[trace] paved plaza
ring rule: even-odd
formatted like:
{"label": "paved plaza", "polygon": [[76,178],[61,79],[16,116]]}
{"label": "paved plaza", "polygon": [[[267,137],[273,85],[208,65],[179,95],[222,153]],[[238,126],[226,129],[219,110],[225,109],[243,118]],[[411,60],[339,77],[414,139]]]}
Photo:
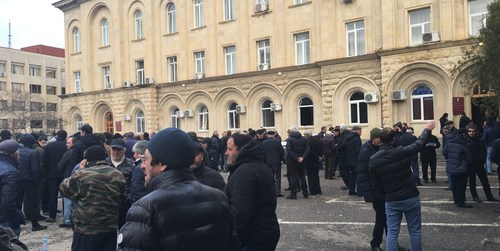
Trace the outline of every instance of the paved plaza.
{"label": "paved plaza", "polygon": [[[320,174],[323,194],[304,199],[299,192],[297,200],[287,200],[282,197],[278,199],[277,215],[280,222],[281,236],[276,250],[370,250],[369,244],[374,221],[374,212],[369,203],[365,203],[362,197],[347,195],[348,191],[340,191],[341,179],[324,180],[322,170]],[[500,214],[495,213],[494,209],[500,209],[500,203],[486,202],[474,203],[467,189],[467,202],[472,204],[473,208],[458,208],[453,204],[451,192],[443,189],[447,186],[444,170],[444,162],[438,162],[438,183],[429,183],[419,187],[422,202],[423,244],[423,250],[500,250]],[[21,239],[32,250],[41,250],[43,236],[47,235],[49,239],[49,251],[70,250],[72,234],[71,229],[61,229],[57,226],[62,222],[62,215],[58,214],[56,223],[43,223],[49,226],[47,230],[32,233],[30,223],[22,229]],[[404,219],[399,241],[401,246],[409,247],[409,239]],[[496,173],[488,177],[494,194],[498,198],[499,188],[498,179]],[[478,192],[481,199],[486,200],[481,184],[478,179]],[[287,187],[286,178],[282,178],[283,188]],[[381,247],[386,249],[385,240]],[[226,179],[228,174],[223,174]],[[283,173],[286,173],[283,165]]]}

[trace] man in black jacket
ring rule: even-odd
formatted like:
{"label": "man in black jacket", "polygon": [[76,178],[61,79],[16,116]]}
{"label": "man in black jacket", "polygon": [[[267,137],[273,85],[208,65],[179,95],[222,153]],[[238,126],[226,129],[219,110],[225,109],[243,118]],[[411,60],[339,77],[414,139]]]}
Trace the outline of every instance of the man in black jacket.
{"label": "man in black jacket", "polygon": [[276,193],[277,197],[284,197],[281,193],[281,163],[283,159],[284,153],[284,149],[279,140],[275,138],[276,132],[271,130],[268,133],[268,139],[262,143],[262,150],[265,164],[273,171],[275,183]]}
{"label": "man in black jacket", "polygon": [[446,160],[446,170],[450,175],[450,184],[454,202],[458,207],[467,208],[471,208],[472,206],[465,203],[466,198],[465,194],[467,185],[467,175],[470,170],[470,164],[472,161],[472,145],[468,141],[467,130],[463,128],[458,130],[455,138],[447,141],[445,148],[444,146],[443,154]]}
{"label": "man in black jacket", "polygon": [[275,250],[280,235],[280,231],[276,213],[276,196],[272,171],[263,162],[261,146],[256,143],[248,134],[234,133],[228,141],[226,155],[230,173],[225,191],[231,203],[231,211],[233,216],[235,228],[241,250]]}
{"label": "man in black jacket", "polygon": [[345,190],[349,189],[349,168],[347,162],[347,151],[346,136],[351,132],[347,130],[347,129],[346,125],[342,124],[340,126],[340,133],[335,146],[338,162],[338,166],[340,174],[343,180],[344,184],[340,189]]}
{"label": "man in black jacket", "polygon": [[297,179],[300,178],[301,188],[303,192],[304,198],[308,198],[308,189],[306,180],[305,176],[305,172],[304,161],[309,153],[309,147],[306,139],[302,135],[296,128],[291,128],[289,137],[286,141],[287,143],[286,145],[287,159],[289,163],[289,174],[290,190],[291,194],[285,198],[290,199],[296,199],[297,187]]}
{"label": "man in black jacket", "polygon": [[[413,127],[412,129],[411,127],[406,129],[406,132],[402,134],[399,138],[399,145],[404,146],[410,145],[411,144],[417,140],[417,138],[414,134]],[[411,158],[409,158],[413,174],[414,180],[417,186],[418,186],[422,185],[420,179],[419,175],[418,154],[416,153],[413,155],[409,157]]]}
{"label": "man in black jacket", "polygon": [[225,182],[221,174],[216,171],[206,167],[203,160],[204,156],[204,149],[202,145],[198,142],[194,142],[194,146],[196,154],[194,161],[190,168],[197,180],[201,183],[208,186],[219,189],[219,190],[224,191],[225,186]]}
{"label": "man in black jacket", "polygon": [[421,226],[421,206],[418,189],[415,185],[408,158],[422,150],[427,143],[431,130],[435,128],[435,121],[430,121],[425,125],[424,130],[419,138],[413,143],[405,147],[401,146],[395,147],[393,144],[395,132],[390,128],[384,128],[380,136],[382,143],[378,152],[370,157],[369,165],[371,178],[370,181],[376,192],[384,194],[387,220],[387,238],[386,245],[388,251],[393,251],[398,250],[398,238],[402,216],[404,214],[406,218],[411,242],[411,251],[422,251]]}
{"label": "man in black jacket", "polygon": [[311,130],[307,130],[304,134],[304,136],[307,140],[307,143],[309,147],[309,153],[305,159],[305,167],[307,171],[307,179],[309,187],[309,191],[311,195],[315,195],[322,194],[321,188],[320,186],[319,171],[321,163],[320,159],[322,155],[321,149],[321,145],[320,141],[318,137],[314,137]]}
{"label": "man in black jacket", "polygon": [[425,148],[420,153],[420,159],[422,166],[423,178],[425,183],[428,183],[429,178],[428,177],[428,169],[430,166],[431,172],[431,181],[436,184],[436,164],[437,162],[436,151],[441,145],[438,139],[435,135],[431,134]]}
{"label": "man in black jacket", "polygon": [[347,164],[348,168],[349,180],[349,195],[356,195],[356,172],[357,158],[362,144],[360,136],[362,132],[361,127],[357,126],[354,126],[349,134],[345,137],[347,158],[346,159]]}
{"label": "man in black jacket", "polygon": [[85,150],[91,146],[96,145],[102,144],[98,138],[93,134],[93,129],[90,125],[86,124],[81,127],[80,132],[80,137],[73,147],[73,157],[76,162],[79,163],[83,160],[83,157]]}
{"label": "man in black jacket", "polygon": [[146,174],[145,180],[149,193],[133,204],[127,214],[127,222],[120,230],[118,238],[118,250],[230,250],[233,233],[228,197],[222,191],[199,183],[189,169],[195,158],[195,153],[193,141],[185,132],[175,128],[168,128],[160,131],[152,137],[146,150],[142,167]]}

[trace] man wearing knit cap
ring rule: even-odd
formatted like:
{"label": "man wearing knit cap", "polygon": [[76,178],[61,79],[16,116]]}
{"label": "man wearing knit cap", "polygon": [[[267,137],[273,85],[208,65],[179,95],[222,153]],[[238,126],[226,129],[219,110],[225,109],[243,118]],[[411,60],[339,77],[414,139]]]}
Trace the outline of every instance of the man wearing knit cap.
{"label": "man wearing knit cap", "polygon": [[144,155],[142,167],[146,174],[145,181],[149,193],[134,203],[127,214],[127,222],[120,230],[118,238],[118,250],[230,250],[230,243],[236,243],[232,237],[233,233],[228,200],[225,194],[219,190],[199,183],[194,176],[189,168],[195,159],[195,151],[193,141],[188,134],[176,128],[168,128],[160,131],[153,136]]}
{"label": "man wearing knit cap", "polygon": [[99,145],[88,147],[84,154],[84,159],[80,164],[80,168],[68,178],[64,179],[60,186],[61,192],[67,197],[74,201],[72,216],[72,220],[74,224],[73,235],[72,250],[116,250],[116,241],[119,209],[122,202],[125,198],[125,180],[121,172],[117,170],[106,162],[107,155],[104,148]]}

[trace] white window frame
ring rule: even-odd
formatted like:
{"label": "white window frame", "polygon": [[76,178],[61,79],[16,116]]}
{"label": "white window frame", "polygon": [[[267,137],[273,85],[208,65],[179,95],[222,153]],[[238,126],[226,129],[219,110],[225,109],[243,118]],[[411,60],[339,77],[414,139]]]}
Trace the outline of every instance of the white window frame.
{"label": "white window frame", "polygon": [[233,45],[231,46],[224,47],[225,61],[225,69],[226,75],[236,74],[236,47]]}
{"label": "white window frame", "polygon": [[75,119],[76,131],[79,131],[83,125],[83,120],[82,116],[78,115],[77,116]]}
{"label": "white window frame", "polygon": [[175,107],[170,110],[170,123],[171,127],[177,128],[180,129],[181,121],[179,116],[177,116],[177,111],[180,111],[179,108]]}
{"label": "white window frame", "polygon": [[[410,102],[411,110],[411,120],[414,121],[421,121],[421,122],[433,120],[435,118],[427,119],[426,121],[425,116],[424,103],[424,99],[427,98],[431,97],[433,100],[433,108],[434,110],[434,93],[431,88],[428,85],[422,84],[413,88],[411,92],[411,99],[410,97],[411,103]],[[413,95],[413,93],[416,89],[420,87],[420,86],[424,86],[428,88],[432,91],[432,94]],[[418,98],[420,101],[420,119],[414,119],[414,109],[413,100],[417,100]],[[433,115],[434,115],[434,111],[433,110]]]}
{"label": "white window frame", "polygon": [[[266,128],[274,128],[276,123],[275,119],[275,115],[273,111],[271,111],[271,105],[272,101],[270,100],[264,100],[261,105],[260,107],[261,113],[261,127]],[[271,114],[273,118],[272,125],[270,125],[271,122],[266,121],[266,115],[270,113],[270,116]]]}
{"label": "white window frame", "polygon": [[[367,108],[367,121],[366,123],[362,123],[361,120],[361,108],[360,104],[362,103],[366,104],[366,103],[364,99],[365,98],[356,100],[351,100],[352,96],[357,93],[361,93],[363,96],[364,98],[364,94],[360,91],[358,91],[351,94],[348,101],[349,107],[349,122],[350,124],[361,125],[368,124],[369,118],[368,105]],[[357,122],[353,121],[352,118],[352,110],[351,105],[353,105],[354,104],[356,106]]]}
{"label": "white window frame", "polygon": [[298,33],[294,34],[295,48],[295,64],[298,65],[309,64],[311,60],[310,59],[310,36],[309,32],[301,32],[303,33]]}
{"label": "white window frame", "polygon": [[198,131],[208,131],[209,129],[209,111],[207,107],[205,106],[203,106],[199,108],[198,113]]}
{"label": "white window frame", "polygon": [[[41,77],[41,67],[39,66],[34,65],[30,65],[29,68],[29,74],[30,76]],[[1,73],[1,69],[0,71]]]}
{"label": "white window frame", "polygon": [[[240,119],[236,109],[237,104],[235,103],[233,103],[228,106],[228,109],[227,111],[228,119],[227,123],[229,131],[230,130],[238,130],[240,126]],[[231,126],[232,125],[234,126]]]}
{"label": "white window frame", "polygon": [[136,40],[144,38],[143,37],[143,16],[141,11],[140,10],[136,10],[134,13],[134,20],[135,34],[135,38]]}
{"label": "white window frame", "polygon": [[107,19],[103,19],[101,22],[101,26],[102,46],[108,46],[110,45],[109,34],[109,23]]}
{"label": "white window frame", "polygon": [[82,90],[81,85],[81,76],[80,71],[75,71],[74,74],[75,88],[76,92],[80,92]]}
{"label": "white window frame", "polygon": [[[423,9],[418,9],[410,11],[409,12],[409,36],[410,46],[418,45],[423,43],[422,36],[425,32],[426,33],[430,32],[431,26],[431,12],[430,8],[421,8]],[[426,15],[428,16],[428,20],[419,21],[414,19],[416,19],[420,17],[419,13],[420,14]],[[415,30],[415,40],[413,40],[414,34],[414,28]]]}
{"label": "white window frame", "polygon": [[294,0],[294,3],[295,5],[304,3],[308,0]]}
{"label": "white window frame", "polygon": [[137,85],[141,85],[145,83],[144,74],[144,62],[143,60],[139,60],[135,62],[136,74],[136,83]]}
{"label": "white window frame", "polygon": [[197,51],[199,52],[194,52],[195,64],[195,73],[205,73],[205,51]]}
{"label": "white window frame", "polygon": [[[365,43],[366,45],[365,36],[365,29],[364,20],[360,20],[352,22],[346,23],[346,47],[347,51],[346,53],[349,57],[353,56],[364,55],[365,53]],[[351,43],[354,46],[351,49]]]}
{"label": "white window frame", "polygon": [[271,62],[270,55],[270,39],[264,39],[256,42],[257,44],[257,49],[258,65],[267,63],[270,68],[270,60]]}
{"label": "white window frame", "polygon": [[177,57],[175,56],[170,56],[172,57],[167,57],[168,71],[167,69],[168,78],[169,82],[176,82],[177,80]]}
{"label": "white window frame", "polygon": [[176,7],[174,3],[170,2],[171,3],[168,3],[166,8],[167,10],[167,33],[175,33],[176,31]]}
{"label": "white window frame", "polygon": [[224,2],[224,19],[225,21],[229,20],[233,20],[235,19],[234,12],[234,0],[223,0]]}
{"label": "white window frame", "polygon": [[[472,36],[477,36],[479,33],[480,28],[485,27],[486,25],[486,17],[488,13],[487,6],[487,5],[491,3],[493,0],[477,0],[473,1],[469,0],[468,3],[469,25],[469,35]],[[482,26],[477,28],[477,30],[475,30],[474,23],[478,24],[473,20],[477,18],[480,18],[481,25]],[[473,11],[478,11],[474,13],[473,12]]]}
{"label": "white window frame", "polygon": [[75,53],[79,53],[81,52],[80,33],[79,29],[76,26],[73,30],[73,48],[74,46],[73,51]]}
{"label": "white window frame", "polygon": [[139,133],[144,133],[145,131],[145,119],[144,112],[142,110],[138,110],[135,115],[136,119],[136,132]]}
{"label": "white window frame", "polygon": [[[112,88],[111,84],[110,75],[110,67],[109,65],[107,66],[103,66],[102,69],[103,79],[103,83],[104,89],[108,89]],[[109,88],[108,86],[109,83]]]}
{"label": "white window frame", "polygon": [[203,0],[194,0],[194,26],[195,28],[202,27],[204,24],[204,11]]}
{"label": "white window frame", "polygon": [[[314,126],[314,103],[312,99],[312,98],[306,96],[306,97],[301,98],[298,103],[298,125],[302,127],[313,126]],[[305,109],[306,108],[312,108],[313,110],[312,124],[308,125],[302,124],[301,111],[301,109]],[[302,101],[306,98],[310,100],[311,100],[312,105],[301,105]]]}

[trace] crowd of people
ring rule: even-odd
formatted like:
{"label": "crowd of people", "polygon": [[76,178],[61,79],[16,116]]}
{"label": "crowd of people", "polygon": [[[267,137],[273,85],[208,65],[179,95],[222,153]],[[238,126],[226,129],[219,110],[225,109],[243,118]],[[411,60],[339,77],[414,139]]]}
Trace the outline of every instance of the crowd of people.
{"label": "crowd of people", "polygon": [[[442,153],[446,160],[446,172],[454,203],[461,208],[471,208],[465,197],[467,182],[474,202],[481,202],[476,189],[476,175],[481,180],[487,201],[498,201],[492,193],[487,177],[494,172],[493,165],[500,162],[500,126],[492,121],[484,121],[481,138],[478,129],[463,113],[458,130],[446,113],[439,119],[442,142],[431,132],[437,125],[432,121],[426,124],[420,136],[415,136],[415,131],[405,123],[398,122],[391,127],[370,129],[368,142],[362,143],[362,127],[354,126],[349,130],[345,124],[328,128],[323,126],[317,135],[308,129],[302,133],[295,127],[288,129],[286,138],[282,138],[277,131],[262,129],[239,132],[213,132],[212,137],[200,138],[193,132],[186,132],[173,128],[164,129],[152,135],[145,133],[137,137],[131,132],[123,134],[95,133],[90,125],[83,125],[78,133],[70,135],[64,130],[58,131],[53,139],[33,134],[19,134],[14,141],[9,130],[0,132],[0,177],[2,182],[0,204],[0,227],[8,228],[18,237],[26,220],[31,222],[32,231],[41,231],[47,228],[39,222],[54,222],[58,213],[63,213],[63,220],[58,227],[74,229],[72,250],[144,250],[176,249],[196,250],[275,250],[280,236],[280,229],[276,215],[277,198],[289,192],[285,199],[296,200],[299,192],[306,200],[311,195],[322,195],[320,170],[324,170],[324,180],[340,178],[343,184],[340,188],[350,195],[363,197],[365,201],[371,203],[375,212],[375,224],[370,244],[373,250],[379,250],[386,231],[386,250],[406,250],[397,244],[402,215],[406,216],[412,250],[422,250],[419,187],[428,182],[436,183],[436,150],[442,146]],[[58,200],[62,194],[63,211],[58,211]],[[288,187],[283,189],[281,178],[285,176]],[[227,184],[220,172],[229,172]],[[286,165],[286,175],[281,174],[282,164]]]}

